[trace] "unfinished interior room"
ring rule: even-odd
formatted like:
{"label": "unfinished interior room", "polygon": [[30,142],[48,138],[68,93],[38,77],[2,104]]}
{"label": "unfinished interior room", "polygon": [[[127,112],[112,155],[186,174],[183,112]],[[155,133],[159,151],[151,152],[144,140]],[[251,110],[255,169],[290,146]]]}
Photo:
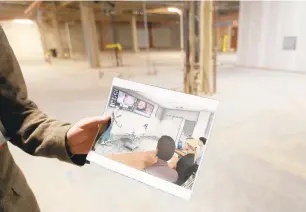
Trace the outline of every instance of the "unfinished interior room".
{"label": "unfinished interior room", "polygon": [[[156,146],[156,138],[175,125],[177,131],[170,132],[177,144],[185,134],[207,137],[207,149],[191,199],[186,201],[91,163],[80,167],[54,159],[31,156],[9,141],[8,146],[14,160],[22,171],[37,200],[42,212],[83,211],[99,212],[103,211],[162,212],[171,209],[175,211],[240,212],[306,212],[306,206],[306,109],[306,66],[304,56],[306,44],[306,32],[302,24],[306,19],[306,2],[302,1],[202,1],[0,1],[0,24],[22,71],[29,97],[45,114],[72,124],[85,117],[102,115],[106,108],[110,114],[115,109],[107,105],[112,86],[112,81],[115,77],[218,100],[219,104],[211,134],[205,134],[206,124],[209,120],[209,114],[193,109],[174,113],[181,117],[173,117],[173,110],[179,110],[142,93],[125,90],[121,91],[145,102],[148,108],[134,112],[124,108],[119,119],[123,127],[113,127],[115,137],[125,133],[138,134],[138,148],[120,148],[123,154],[130,151],[142,151]],[[3,71],[11,72],[0,59],[1,80]],[[12,186],[8,190],[23,198],[23,194]],[[198,102],[184,102],[197,109]],[[160,131],[153,131],[153,125],[160,125]],[[118,203],[118,196],[124,193],[128,193]],[[0,171],[0,191],[4,176]],[[0,193],[0,212],[4,201]],[[6,103],[2,100],[3,92],[1,87],[0,104]],[[202,119],[204,124],[196,125],[197,119]],[[142,146],[141,139],[146,140],[147,144]],[[2,55],[4,44],[0,42]],[[110,146],[108,153],[113,151]]]}

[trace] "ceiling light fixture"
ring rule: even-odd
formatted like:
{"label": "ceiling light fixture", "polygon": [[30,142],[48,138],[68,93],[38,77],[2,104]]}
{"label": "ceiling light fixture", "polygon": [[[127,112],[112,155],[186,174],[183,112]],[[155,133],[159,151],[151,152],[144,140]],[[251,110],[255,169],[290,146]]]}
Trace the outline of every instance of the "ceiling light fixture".
{"label": "ceiling light fixture", "polygon": [[167,8],[168,12],[176,13],[181,14],[182,12],[180,9],[172,7],[168,7],[170,8]]}
{"label": "ceiling light fixture", "polygon": [[17,19],[13,20],[15,23],[22,24],[33,24],[35,23],[31,20],[27,19]]}

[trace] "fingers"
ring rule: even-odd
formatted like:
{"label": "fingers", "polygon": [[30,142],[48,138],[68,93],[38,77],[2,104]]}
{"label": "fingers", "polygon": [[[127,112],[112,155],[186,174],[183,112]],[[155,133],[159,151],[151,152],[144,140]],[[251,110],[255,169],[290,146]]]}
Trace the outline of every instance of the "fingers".
{"label": "fingers", "polygon": [[92,127],[97,126],[101,124],[105,124],[110,120],[110,116],[95,116],[97,117],[92,117],[84,119],[84,121],[81,125],[88,127]]}

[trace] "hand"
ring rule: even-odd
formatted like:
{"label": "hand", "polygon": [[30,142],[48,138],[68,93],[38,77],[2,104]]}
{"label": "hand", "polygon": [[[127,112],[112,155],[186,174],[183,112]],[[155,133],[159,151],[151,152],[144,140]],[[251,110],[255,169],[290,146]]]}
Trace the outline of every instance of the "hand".
{"label": "hand", "polygon": [[69,148],[69,151],[73,154],[88,154],[92,146],[95,141],[95,138],[99,129],[99,125],[103,124],[107,124],[108,120],[109,121],[110,117],[92,117],[90,118],[86,118],[79,121],[71,128],[68,130],[67,135],[67,144]]}

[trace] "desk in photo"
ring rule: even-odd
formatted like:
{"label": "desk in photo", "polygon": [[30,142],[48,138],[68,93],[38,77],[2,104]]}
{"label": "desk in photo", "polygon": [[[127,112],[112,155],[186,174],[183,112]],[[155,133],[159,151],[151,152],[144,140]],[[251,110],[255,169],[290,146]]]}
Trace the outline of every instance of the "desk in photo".
{"label": "desk in photo", "polygon": [[179,157],[182,157],[186,155],[186,153],[179,149],[177,149],[176,148],[175,153],[179,155]]}
{"label": "desk in photo", "polygon": [[[143,169],[151,166],[155,163],[157,162],[156,153],[156,151],[149,151],[145,152],[134,152],[130,153],[112,154],[111,154],[106,157],[120,163],[136,169],[139,170],[143,170]],[[176,167],[176,164],[179,158],[176,157],[176,156],[172,156],[174,157],[168,163],[171,168]]]}

